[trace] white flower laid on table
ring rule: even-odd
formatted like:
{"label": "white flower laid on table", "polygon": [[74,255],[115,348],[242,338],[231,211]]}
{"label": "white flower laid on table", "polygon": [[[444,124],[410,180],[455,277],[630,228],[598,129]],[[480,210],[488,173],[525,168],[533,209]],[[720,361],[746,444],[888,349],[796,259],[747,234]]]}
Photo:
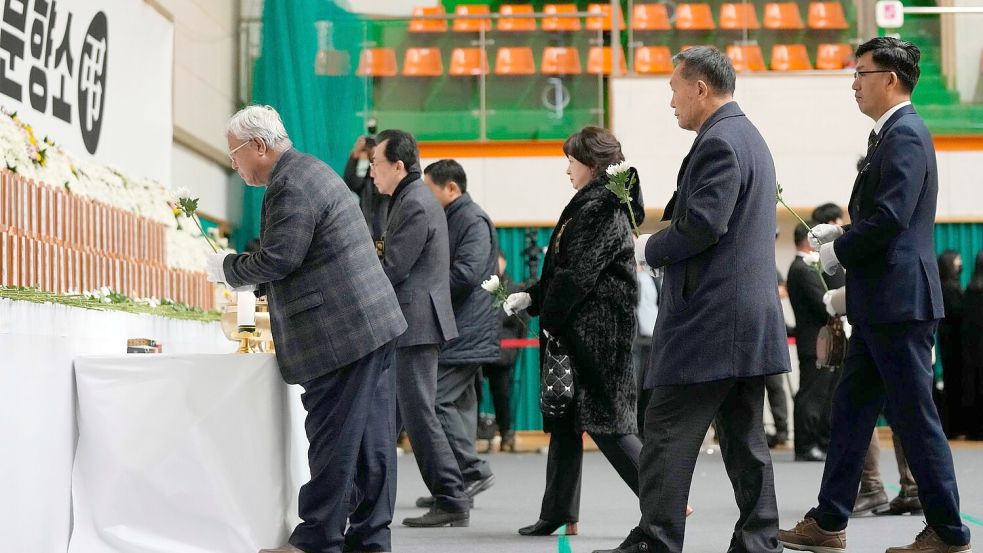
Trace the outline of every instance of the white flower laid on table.
{"label": "white flower laid on table", "polygon": [[606,172],[608,176],[608,181],[605,187],[615,195],[627,208],[634,236],[638,237],[640,233],[638,227],[631,204],[632,199],[631,192],[633,187],[638,185],[638,180],[637,171],[629,165],[629,161],[625,160],[607,167]]}

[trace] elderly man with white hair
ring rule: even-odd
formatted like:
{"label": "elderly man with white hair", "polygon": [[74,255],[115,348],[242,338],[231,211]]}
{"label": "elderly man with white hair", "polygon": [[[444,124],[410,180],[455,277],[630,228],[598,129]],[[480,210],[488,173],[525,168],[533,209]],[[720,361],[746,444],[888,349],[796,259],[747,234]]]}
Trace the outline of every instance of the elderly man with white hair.
{"label": "elderly man with white hair", "polygon": [[277,359],[284,381],[303,386],[311,480],[300,489],[299,514],[302,520],[285,546],[260,551],[268,553],[339,553],[343,551],[391,551],[390,525],[394,508],[396,467],[392,416],[395,411],[394,373],[390,369],[397,339],[407,328],[398,300],[376,254],[365,220],[343,180],[321,160],[294,150],[278,113],[269,106],[248,106],[234,115],[228,125],[227,138],[233,167],[249,185],[267,187],[263,196],[259,252],[242,254],[215,254],[208,262],[209,280],[240,288],[252,285],[268,296]]}

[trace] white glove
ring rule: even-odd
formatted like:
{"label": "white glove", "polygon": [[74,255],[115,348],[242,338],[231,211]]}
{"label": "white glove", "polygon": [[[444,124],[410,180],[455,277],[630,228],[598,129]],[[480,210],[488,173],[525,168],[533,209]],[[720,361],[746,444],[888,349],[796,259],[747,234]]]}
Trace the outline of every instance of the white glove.
{"label": "white glove", "polygon": [[652,234],[643,234],[636,238],[634,242],[634,253],[636,262],[644,267],[648,267],[645,253],[647,242],[651,238]]}
{"label": "white glove", "polygon": [[827,313],[831,316],[836,316],[846,314],[846,287],[842,287],[828,291],[823,295],[823,300]]}
{"label": "white glove", "polygon": [[226,278],[224,270],[224,261],[227,256],[231,254],[227,252],[210,253],[206,261],[206,272],[208,281],[213,282],[226,282]]}
{"label": "white glove", "polygon": [[823,271],[830,275],[834,275],[841,266],[841,265],[835,253],[834,246],[832,242],[821,244],[819,251],[820,257],[820,261]]}
{"label": "white glove", "polygon": [[825,224],[820,224],[813,227],[808,236],[809,243],[814,249],[819,250],[822,244],[830,243],[844,234],[843,230],[839,225]]}
{"label": "white glove", "polygon": [[532,302],[530,294],[523,292],[517,292],[509,295],[503,304],[503,311],[509,316],[516,314],[528,308]]}
{"label": "white glove", "polygon": [[235,293],[246,292],[255,292],[256,286],[251,284],[247,284],[239,287],[235,287],[230,290]]}

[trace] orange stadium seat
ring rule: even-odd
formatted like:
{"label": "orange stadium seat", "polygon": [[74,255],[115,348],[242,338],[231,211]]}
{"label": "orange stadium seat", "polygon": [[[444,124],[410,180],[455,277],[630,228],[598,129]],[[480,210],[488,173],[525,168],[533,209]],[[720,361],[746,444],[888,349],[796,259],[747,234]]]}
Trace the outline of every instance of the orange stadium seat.
{"label": "orange stadium seat", "polygon": [[760,25],[755,10],[754,5],[750,3],[722,3],[720,9],[719,28],[727,30],[760,29]]}
{"label": "orange stadium seat", "polygon": [[569,14],[578,12],[576,4],[545,4],[542,13],[556,15],[553,17],[547,17],[542,20],[542,29],[545,31],[578,31],[582,29],[580,19],[576,16],[568,16],[564,17],[563,14]]}
{"label": "orange stadium seat", "polygon": [[425,77],[440,76],[443,74],[443,68],[440,49],[436,48],[408,48],[405,53],[402,74],[405,76],[427,76]]}
{"label": "orange stadium seat", "polygon": [[783,3],[767,3],[764,8],[764,28],[772,30],[796,30],[804,28],[798,4],[793,2],[785,2]]}
{"label": "orange stadium seat", "polygon": [[[456,19],[453,21],[452,30],[456,32],[472,32],[476,33],[482,30],[487,31],[491,30],[492,26],[490,19],[469,19]],[[483,15],[491,13],[488,5],[458,5],[455,10],[455,14],[459,16],[463,15],[466,16]]]}
{"label": "orange stadium seat", "polygon": [[808,70],[812,69],[807,51],[805,45],[799,44],[777,44],[772,46],[771,63],[771,70],[782,71]]}
{"label": "orange stadium seat", "polygon": [[849,44],[841,43],[830,44],[819,44],[817,48],[816,65],[816,69],[827,70],[839,70],[845,68],[851,60],[853,53],[853,49]]}
{"label": "orange stadium seat", "polygon": [[635,50],[634,67],[635,72],[641,74],[666,74],[673,72],[672,54],[668,46],[641,46]]}
{"label": "orange stadium seat", "polygon": [[453,76],[475,76],[483,74],[487,75],[489,72],[487,57],[482,49],[477,47],[471,47],[469,48],[456,48],[452,51],[450,65],[448,73]]}
{"label": "orange stadium seat", "polygon": [[356,73],[360,76],[385,77],[395,76],[397,72],[396,54],[394,48],[366,48],[361,51],[359,63]]}
{"label": "orange stadium seat", "polygon": [[676,12],[676,28],[679,30],[713,30],[715,26],[712,16],[710,5],[705,3],[682,3],[677,5]]}
{"label": "orange stadium seat", "polygon": [[543,56],[541,64],[541,73],[548,75],[567,75],[580,74],[582,71],[578,50],[573,47],[546,47],[543,52]]}
{"label": "orange stadium seat", "polygon": [[633,5],[631,21],[631,26],[633,30],[642,31],[658,31],[671,30],[671,25],[669,21],[666,4],[636,4]]}
{"label": "orange stadium seat", "polygon": [[[438,19],[410,19],[408,29],[412,33],[442,33],[447,31],[448,26],[446,20]],[[441,16],[446,14],[444,7],[439,5],[431,7],[417,7],[413,9],[412,16]]]}
{"label": "orange stadium seat", "polygon": [[495,75],[531,75],[535,74],[535,67],[532,48],[528,47],[504,47],[498,49],[496,56],[495,71]]}
{"label": "orange stadium seat", "polygon": [[809,28],[823,30],[843,30],[848,28],[848,24],[845,17],[842,4],[836,0],[832,2],[812,2],[809,6],[807,19]]}
{"label": "orange stadium seat", "polygon": [[[612,72],[612,51],[610,47],[604,47],[596,46],[590,48],[588,56],[587,71],[590,74],[599,74],[610,75]],[[622,74],[627,72],[627,67],[624,54],[622,51],[619,56],[619,64]]]}
{"label": "orange stadium seat", "polygon": [[[611,30],[611,3],[593,3],[588,5],[587,12],[600,14],[600,16],[585,18],[586,29],[594,31],[600,30],[607,31]],[[617,16],[619,20],[619,29],[625,29],[625,21],[619,7]]]}
{"label": "orange stadium seat", "polygon": [[734,66],[735,71],[762,71],[766,70],[761,49],[759,45],[755,44],[745,44],[741,45],[736,44],[726,47],[726,53],[730,58]]}
{"label": "orange stadium seat", "polygon": [[500,6],[499,13],[502,17],[497,21],[497,30],[507,32],[515,32],[536,31],[536,26],[535,18],[515,17],[516,16],[535,13],[531,4],[506,4]]}

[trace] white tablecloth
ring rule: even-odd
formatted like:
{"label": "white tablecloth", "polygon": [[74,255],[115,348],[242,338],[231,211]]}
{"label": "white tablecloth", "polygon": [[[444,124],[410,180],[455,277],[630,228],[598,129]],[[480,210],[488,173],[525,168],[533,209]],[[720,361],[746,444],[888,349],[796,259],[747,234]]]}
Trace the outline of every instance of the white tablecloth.
{"label": "white tablecloth", "polygon": [[297,492],[289,477],[293,449],[284,431],[292,426],[289,414],[290,390],[282,381],[273,354],[235,355],[197,355],[125,355],[79,358],[75,362],[79,420],[79,438],[72,484],[75,524],[69,548],[70,553],[253,553],[262,547],[277,546],[286,540],[293,518],[288,512]]}
{"label": "white tablecloth", "polygon": [[145,337],[162,341],[166,353],[224,353],[234,351],[235,344],[225,339],[218,323],[200,323],[116,312],[101,312],[56,305],[43,305],[0,299],[0,539],[3,550],[36,553],[63,553],[67,550],[71,526],[71,476],[77,432],[76,427],[72,360],[81,355],[125,354],[126,338]]}

